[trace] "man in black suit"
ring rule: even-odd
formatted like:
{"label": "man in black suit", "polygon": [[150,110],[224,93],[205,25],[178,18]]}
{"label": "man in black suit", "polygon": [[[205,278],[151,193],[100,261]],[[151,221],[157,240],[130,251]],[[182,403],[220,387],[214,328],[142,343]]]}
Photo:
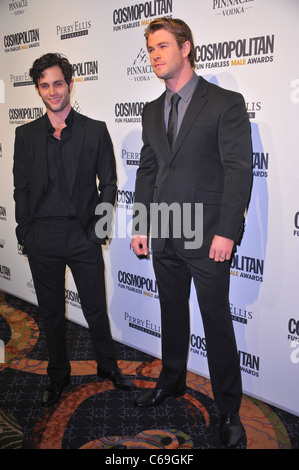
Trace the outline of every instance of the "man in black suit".
{"label": "man in black suit", "polygon": [[[138,407],[159,405],[165,398],[184,395],[186,383],[186,369],[189,345],[189,305],[190,284],[193,277],[204,327],[210,376],[215,400],[221,415],[220,434],[226,446],[236,445],[243,433],[239,415],[241,396],[241,382],[239,362],[228,299],[231,255],[240,235],[245,211],[249,200],[252,176],[252,157],[250,127],[243,97],[238,93],[223,89],[196,75],[194,71],[194,45],[190,28],[181,20],[159,18],[151,23],[145,33],[151,64],[157,76],[165,81],[166,91],[156,100],[145,105],[143,116],[143,145],[136,180],[132,246],[137,256],[146,256],[148,252],[148,238],[149,226],[152,221],[152,239],[153,261],[160,296],[162,332],[162,370],[155,389],[140,396],[135,403]],[[178,105],[171,106],[173,97],[178,99]],[[177,113],[176,119],[172,118],[173,112]]]}
{"label": "man in black suit", "polygon": [[105,123],[87,118],[73,110],[70,103],[70,96],[73,85],[71,64],[62,55],[49,53],[36,60],[29,72],[37,91],[46,107],[46,114],[37,120],[16,129],[14,160],[14,196],[16,205],[17,239],[28,257],[40,310],[43,316],[49,353],[48,374],[50,378],[50,384],[43,394],[41,403],[45,408],[59,401],[63,388],[70,382],[70,365],[67,355],[65,341],[65,276],[66,264],[70,267],[77,287],[83,312],[88,324],[98,366],[97,373],[100,378],[111,380],[116,388],[131,390],[137,388],[131,380],[122,374],[118,367],[106,307],[104,264],[101,245],[105,243],[107,236],[104,230],[96,231],[100,216],[96,216],[96,209],[99,204],[113,206],[115,202],[117,177],[113,146]]}

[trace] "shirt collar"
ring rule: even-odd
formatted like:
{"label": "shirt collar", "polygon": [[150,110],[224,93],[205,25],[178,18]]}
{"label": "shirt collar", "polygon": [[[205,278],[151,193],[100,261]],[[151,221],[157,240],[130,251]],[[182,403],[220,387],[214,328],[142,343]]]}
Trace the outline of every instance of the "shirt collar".
{"label": "shirt collar", "polygon": [[[66,125],[69,127],[71,127],[73,123],[74,113],[74,111],[72,107],[68,115],[65,120]],[[47,128],[49,134],[53,134],[55,131],[54,127],[52,125],[47,113],[46,112]]]}
{"label": "shirt collar", "polygon": [[[193,74],[191,78],[177,93],[180,97],[181,99],[187,103],[191,97],[197,85],[199,78],[199,77],[194,71]],[[172,97],[175,93],[169,89],[167,88],[166,89],[165,105],[167,106],[170,102]]]}

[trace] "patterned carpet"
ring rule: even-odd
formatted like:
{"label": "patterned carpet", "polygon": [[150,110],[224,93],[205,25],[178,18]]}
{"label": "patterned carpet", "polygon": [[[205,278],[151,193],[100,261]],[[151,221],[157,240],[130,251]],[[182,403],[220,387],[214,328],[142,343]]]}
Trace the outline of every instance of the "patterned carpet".
{"label": "patterned carpet", "polygon": [[[184,397],[168,399],[158,407],[147,409],[138,409],[133,406],[134,399],[140,394],[140,390],[128,393],[115,390],[111,382],[97,379],[96,368],[88,330],[72,322],[68,322],[67,345],[72,368],[71,383],[65,390],[60,402],[51,409],[40,408],[41,395],[48,382],[46,373],[47,361],[47,350],[40,316],[38,308],[12,296],[0,293],[0,339],[4,342],[5,362],[0,363],[0,449],[149,449],[153,451],[168,451],[172,450],[186,452],[198,449],[222,449],[217,430],[219,416],[214,403],[209,380],[188,372],[187,392]],[[245,431],[238,449],[299,449],[299,418],[244,395],[240,414]],[[160,360],[116,342],[116,348],[120,369],[131,377],[141,390],[154,387],[161,367]]]}

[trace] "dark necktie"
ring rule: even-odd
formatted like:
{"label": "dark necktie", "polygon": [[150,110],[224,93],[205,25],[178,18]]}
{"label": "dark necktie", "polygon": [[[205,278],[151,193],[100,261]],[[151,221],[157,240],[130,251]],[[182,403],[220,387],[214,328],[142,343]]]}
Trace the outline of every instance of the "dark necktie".
{"label": "dark necktie", "polygon": [[173,149],[175,141],[177,134],[177,128],[178,112],[177,108],[180,97],[178,94],[174,94],[171,100],[172,104],[169,116],[168,127],[167,134],[171,149]]}

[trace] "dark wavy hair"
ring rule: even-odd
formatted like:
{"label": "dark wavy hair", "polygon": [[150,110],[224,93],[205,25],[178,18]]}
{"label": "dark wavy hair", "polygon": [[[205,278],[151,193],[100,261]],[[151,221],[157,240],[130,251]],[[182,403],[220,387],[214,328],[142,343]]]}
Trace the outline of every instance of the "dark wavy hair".
{"label": "dark wavy hair", "polygon": [[58,53],[47,53],[42,56],[34,61],[32,67],[29,71],[30,76],[37,87],[38,85],[38,81],[41,77],[45,69],[55,66],[59,66],[62,72],[67,85],[70,85],[72,79],[73,71],[72,66],[69,62],[67,58],[62,55]]}
{"label": "dark wavy hair", "polygon": [[191,67],[194,68],[195,64],[195,50],[193,38],[192,33],[189,27],[183,20],[179,19],[174,19],[167,17],[162,17],[154,20],[150,23],[144,34],[147,44],[149,35],[159,30],[163,29],[167,30],[174,35],[180,48],[182,48],[183,42],[189,41],[191,46],[190,51],[188,57]]}

